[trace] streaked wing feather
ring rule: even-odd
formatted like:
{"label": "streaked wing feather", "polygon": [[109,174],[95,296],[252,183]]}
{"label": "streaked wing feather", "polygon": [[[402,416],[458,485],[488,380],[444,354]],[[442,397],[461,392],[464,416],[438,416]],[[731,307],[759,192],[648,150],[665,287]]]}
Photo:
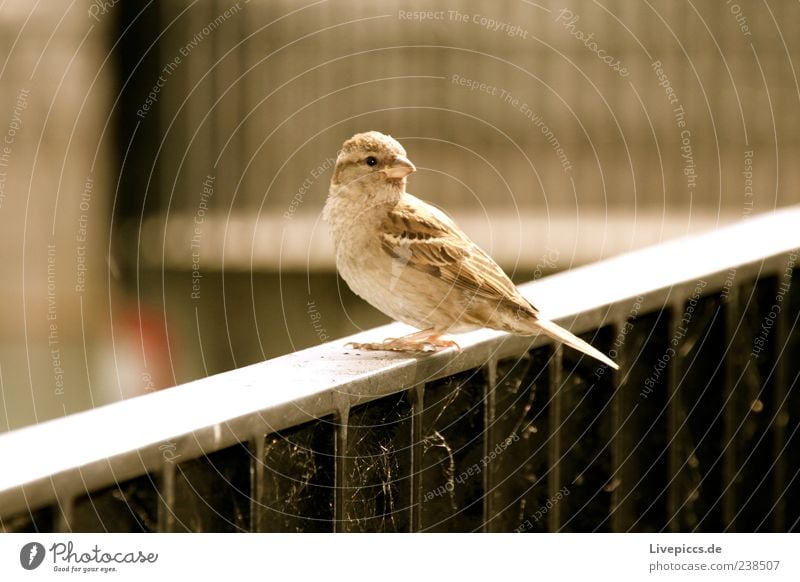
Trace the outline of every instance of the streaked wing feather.
{"label": "streaked wing feather", "polygon": [[388,213],[381,226],[382,247],[390,256],[407,260],[407,266],[437,277],[450,284],[488,300],[505,303],[510,306],[536,310],[520,295],[512,282],[497,264],[462,232],[449,217],[440,211],[406,193],[402,200]]}

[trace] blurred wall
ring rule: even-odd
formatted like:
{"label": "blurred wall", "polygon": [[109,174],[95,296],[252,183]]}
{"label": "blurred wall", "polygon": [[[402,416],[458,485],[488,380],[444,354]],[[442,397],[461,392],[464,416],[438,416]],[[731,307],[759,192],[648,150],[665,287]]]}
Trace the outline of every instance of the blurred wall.
{"label": "blurred wall", "polygon": [[[406,0],[365,3],[352,0],[335,0],[305,5],[294,2],[163,2],[161,20],[168,25],[159,48],[164,84],[145,123],[158,115],[158,185],[149,193],[161,201],[145,225],[144,257],[176,266],[192,263],[187,239],[201,205],[202,183],[211,175],[214,185],[203,231],[205,264],[225,262],[230,268],[331,267],[327,230],[316,225],[330,175],[330,163],[344,139],[359,131],[376,128],[400,138],[420,170],[411,179],[411,190],[451,211],[506,264],[536,265],[545,247],[557,247],[564,267],[720,224],[796,201],[800,172],[796,164],[800,126],[797,84],[791,61],[800,50],[789,26],[800,18],[798,3],[668,2],[461,2],[451,5]],[[757,196],[747,196],[742,171],[751,168]]]}
{"label": "blurred wall", "polygon": [[504,3],[334,0],[312,3],[172,0],[157,6],[153,38],[142,38],[142,61],[130,74],[139,88],[124,115],[137,130],[124,171],[133,213],[116,229],[141,301],[168,315],[179,380],[253,362],[368,327],[386,319],[359,300],[333,274],[333,252],[327,228],[320,219],[334,158],[343,140],[360,130],[379,129],[401,139],[419,170],[410,179],[410,191],[443,207],[519,281],[730,222],[798,200],[798,86],[793,65],[800,53],[800,41],[790,31],[800,17],[800,5],[793,2],[631,2],[626,0]]}
{"label": "blurred wall", "polygon": [[115,154],[112,127],[108,127],[111,91],[105,23],[88,17],[89,3],[60,0],[35,5],[23,0],[8,0],[0,5],[0,230],[3,242],[0,246],[0,395],[0,431],[86,408],[114,397],[105,393],[110,385],[90,387],[98,368],[97,345],[106,343],[99,321],[108,316],[108,295],[104,283],[108,273],[109,208],[114,190],[110,164]]}
{"label": "blurred wall", "polygon": [[0,393],[0,430],[147,391],[325,341],[386,320],[352,294],[334,274],[331,242],[320,217],[335,156],[344,138],[374,128],[400,138],[419,170],[410,181],[411,191],[443,207],[519,281],[742,218],[798,201],[800,123],[796,67],[800,41],[792,32],[800,16],[799,3],[700,0],[694,2],[562,1],[439,4],[416,1],[163,0],[148,3],[53,0],[45,4],[8,0],[0,6],[0,228],[6,244],[0,245]]}

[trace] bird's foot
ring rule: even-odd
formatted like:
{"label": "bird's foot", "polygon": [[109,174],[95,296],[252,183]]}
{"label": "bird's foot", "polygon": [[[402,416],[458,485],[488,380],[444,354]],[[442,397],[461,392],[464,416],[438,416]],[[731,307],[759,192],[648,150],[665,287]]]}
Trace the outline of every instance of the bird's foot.
{"label": "bird's foot", "polygon": [[388,338],[382,342],[378,343],[358,343],[352,342],[346,345],[354,349],[376,351],[389,351],[404,352],[424,354],[433,354],[448,348],[454,348],[461,353],[461,348],[456,342],[430,330],[426,330],[422,332],[418,332],[398,338]]}

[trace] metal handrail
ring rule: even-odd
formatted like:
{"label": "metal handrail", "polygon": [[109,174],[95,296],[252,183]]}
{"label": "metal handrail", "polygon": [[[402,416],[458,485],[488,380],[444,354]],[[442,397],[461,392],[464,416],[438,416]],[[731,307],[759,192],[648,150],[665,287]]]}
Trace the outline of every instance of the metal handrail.
{"label": "metal handrail", "polygon": [[[0,436],[0,518],[58,503],[133,477],[163,471],[171,462],[163,453],[163,443],[175,443],[184,461],[318,418],[333,415],[346,418],[350,407],[493,362],[551,342],[546,337],[522,338],[486,330],[460,336],[461,353],[449,351],[421,358],[389,353],[352,353],[343,346],[349,341],[373,341],[407,332],[406,326],[392,324],[301,351],[164,390],[9,432]],[[672,303],[675,295],[687,296],[699,278],[706,282],[705,293],[727,288],[733,268],[738,280],[778,273],[786,266],[785,254],[800,247],[800,205],[760,216],[709,233],[668,242],[522,285],[522,292],[549,317],[579,334],[608,325],[622,325],[630,315],[630,298],[640,298],[642,314]],[[617,387],[624,384],[629,372],[624,368],[614,376]]]}

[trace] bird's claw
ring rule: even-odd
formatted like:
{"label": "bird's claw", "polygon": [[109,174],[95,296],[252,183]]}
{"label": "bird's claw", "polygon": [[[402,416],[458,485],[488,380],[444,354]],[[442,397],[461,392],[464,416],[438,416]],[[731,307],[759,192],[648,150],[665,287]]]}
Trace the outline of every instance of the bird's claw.
{"label": "bird's claw", "polygon": [[455,348],[460,354],[461,348],[455,341],[439,337],[435,338],[417,339],[393,338],[388,338],[382,342],[378,343],[362,343],[350,342],[345,346],[354,349],[372,351],[389,351],[413,353],[426,354],[432,354],[450,348]]}

